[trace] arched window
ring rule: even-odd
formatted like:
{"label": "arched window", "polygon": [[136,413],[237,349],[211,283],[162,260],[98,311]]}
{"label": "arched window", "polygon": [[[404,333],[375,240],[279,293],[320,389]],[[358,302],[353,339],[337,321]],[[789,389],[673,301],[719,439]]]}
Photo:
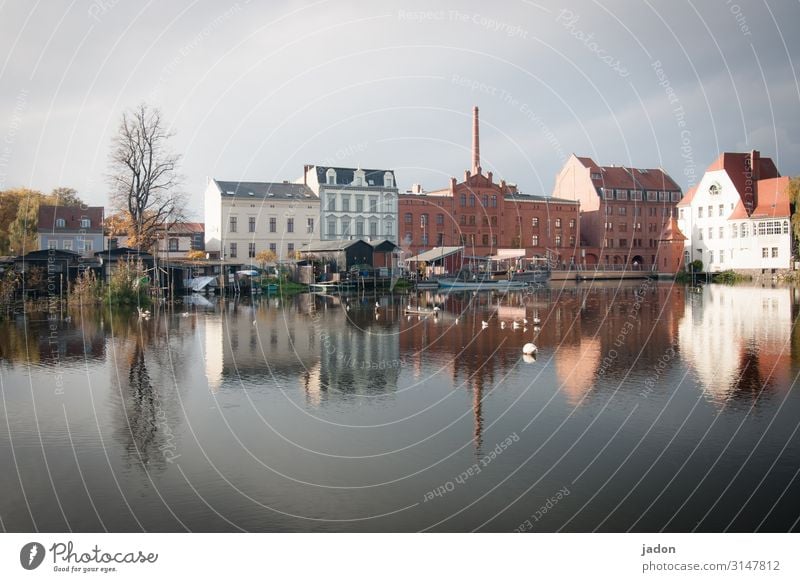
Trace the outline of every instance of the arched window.
{"label": "arched window", "polygon": [[329,184],[335,184],[336,182],[336,172],[333,168],[329,168],[326,173],[326,183]]}
{"label": "arched window", "polygon": [[393,188],[394,186],[392,173],[387,171],[384,175],[384,186],[388,188]]}

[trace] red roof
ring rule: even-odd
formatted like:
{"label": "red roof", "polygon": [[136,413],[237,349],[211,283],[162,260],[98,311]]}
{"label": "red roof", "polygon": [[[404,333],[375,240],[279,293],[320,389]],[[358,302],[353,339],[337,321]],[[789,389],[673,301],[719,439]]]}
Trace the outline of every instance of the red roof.
{"label": "red roof", "polygon": [[680,187],[663,169],[647,169],[629,168],[622,166],[598,166],[591,158],[575,156],[578,160],[594,174],[599,174],[598,178],[592,178],[593,186],[605,188],[662,191],[681,191]]}
{"label": "red roof", "polygon": [[[54,206],[43,205],[39,207],[38,220],[38,229],[39,233],[52,232],[66,232],[83,230],[87,233],[95,233],[99,234],[103,232],[103,223],[104,207]],[[90,221],[90,227],[82,230],[80,221],[87,217]],[[56,221],[62,218],[65,222],[63,227],[58,227]]]}
{"label": "red roof", "polygon": [[791,216],[789,196],[787,191],[790,179],[787,177],[778,177],[776,178],[762,179],[757,182],[757,200],[758,204],[751,215],[753,217],[784,218]]}
{"label": "red roof", "polygon": [[665,225],[661,232],[659,240],[668,242],[673,241],[684,241],[688,239],[681,231],[674,216]]}
{"label": "red roof", "polygon": [[204,223],[192,222],[178,222],[168,226],[167,230],[169,234],[183,234],[204,233]]}

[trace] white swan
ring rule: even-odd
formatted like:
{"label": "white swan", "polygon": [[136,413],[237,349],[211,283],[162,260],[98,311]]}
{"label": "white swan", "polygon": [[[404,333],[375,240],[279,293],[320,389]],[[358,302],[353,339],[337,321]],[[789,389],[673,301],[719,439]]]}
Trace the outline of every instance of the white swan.
{"label": "white swan", "polygon": [[534,343],[530,342],[524,345],[522,350],[524,355],[532,355],[537,353],[538,349]]}

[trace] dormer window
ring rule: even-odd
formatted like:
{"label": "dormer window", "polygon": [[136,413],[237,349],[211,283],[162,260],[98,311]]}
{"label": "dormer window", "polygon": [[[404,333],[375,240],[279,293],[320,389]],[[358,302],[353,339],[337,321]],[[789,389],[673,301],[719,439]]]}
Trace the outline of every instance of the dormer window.
{"label": "dormer window", "polygon": [[58,228],[64,228],[65,226],[65,219],[61,218],[57,218],[55,222],[55,226]]}
{"label": "dormer window", "polygon": [[80,222],[81,228],[87,229],[86,228],[91,228],[91,220],[88,218],[82,218]]}
{"label": "dormer window", "polygon": [[333,168],[329,168],[326,173],[326,180],[327,184],[332,185],[336,183],[336,172]]}
{"label": "dormer window", "polygon": [[365,172],[359,168],[354,173],[354,182],[353,182],[355,186],[363,186],[365,182]]}
{"label": "dormer window", "polygon": [[394,186],[393,179],[393,175],[389,172],[385,172],[384,177],[384,186],[387,188],[393,188]]}

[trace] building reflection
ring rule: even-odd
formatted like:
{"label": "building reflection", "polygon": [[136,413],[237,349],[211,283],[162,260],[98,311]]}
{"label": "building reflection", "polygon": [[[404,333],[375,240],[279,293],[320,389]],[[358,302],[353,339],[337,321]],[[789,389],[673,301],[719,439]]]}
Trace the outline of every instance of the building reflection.
{"label": "building reflection", "polygon": [[210,391],[215,392],[227,384],[239,386],[270,385],[289,386],[299,384],[309,404],[315,407],[324,404],[331,395],[373,395],[396,390],[400,367],[399,347],[393,308],[380,309],[376,318],[375,299],[340,299],[335,297],[304,294],[288,299],[266,298],[249,302],[228,302],[221,307],[221,314],[207,317],[204,330],[205,371]]}
{"label": "building reflection", "polygon": [[686,316],[679,329],[679,339],[683,355],[691,367],[706,395],[713,401],[721,404],[731,399],[753,400],[776,390],[785,390],[792,385],[792,342],[793,322],[797,309],[796,292],[791,288],[756,288],[745,286],[712,285],[704,287],[700,293],[694,293],[686,306]]}

